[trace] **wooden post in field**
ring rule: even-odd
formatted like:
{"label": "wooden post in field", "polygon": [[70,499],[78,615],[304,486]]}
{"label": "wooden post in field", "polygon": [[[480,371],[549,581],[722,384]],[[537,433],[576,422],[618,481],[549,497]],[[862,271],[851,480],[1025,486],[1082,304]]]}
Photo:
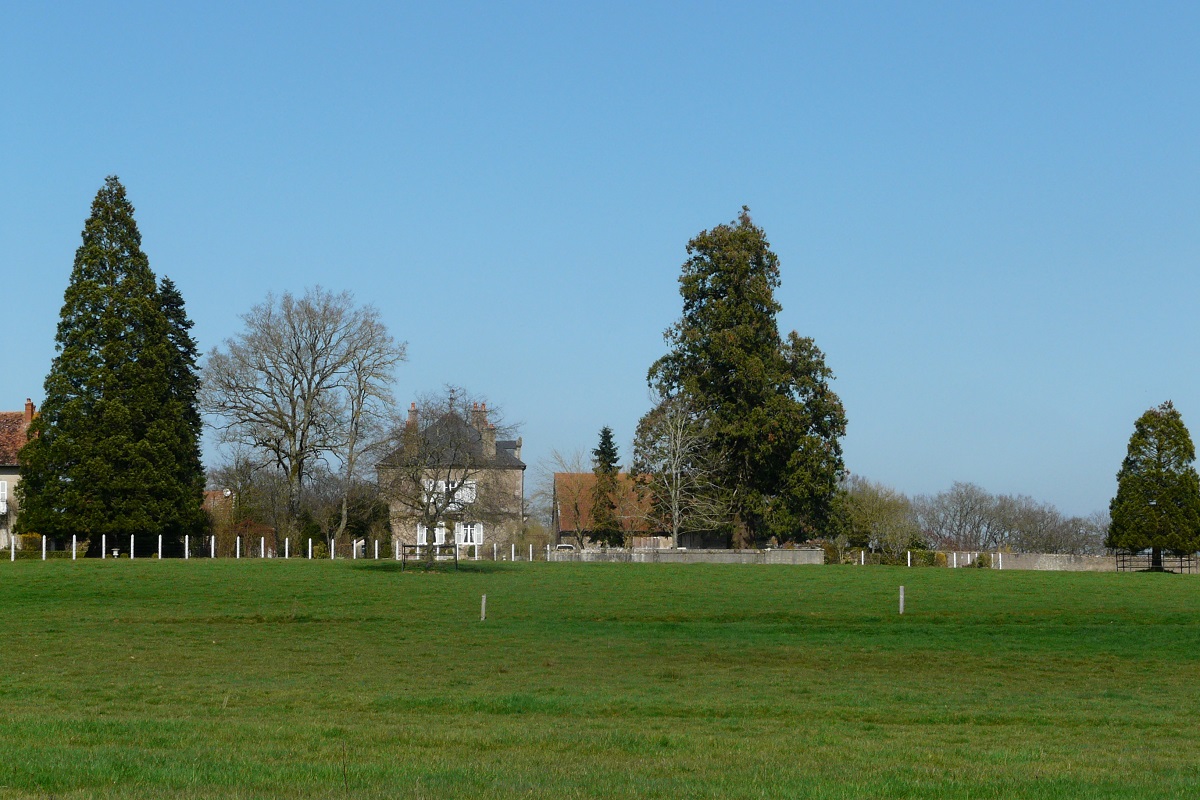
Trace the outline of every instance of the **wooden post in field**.
{"label": "wooden post in field", "polygon": [[160,561],[162,558],[162,536],[160,533],[158,536],[158,547],[157,556]]}
{"label": "wooden post in field", "polygon": [[481,621],[485,621],[486,619],[487,596],[484,594],[481,599]]}
{"label": "wooden post in field", "polygon": [[76,560],[77,538],[74,533],[72,536],[72,560]]}
{"label": "wooden post in field", "polygon": [[45,535],[42,535],[42,539],[41,543],[42,547],[42,560],[45,561],[47,557],[46,553],[47,551],[47,540]]}
{"label": "wooden post in field", "polygon": [[905,588],[902,584],[899,589],[899,614],[902,615],[904,614],[905,606]]}

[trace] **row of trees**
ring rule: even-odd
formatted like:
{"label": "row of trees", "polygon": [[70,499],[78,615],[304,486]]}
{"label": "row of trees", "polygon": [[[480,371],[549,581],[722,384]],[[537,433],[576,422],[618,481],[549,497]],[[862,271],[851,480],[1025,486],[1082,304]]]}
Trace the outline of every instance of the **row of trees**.
{"label": "row of trees", "polygon": [[852,475],[844,483],[845,530],[830,538],[839,548],[858,547],[879,551],[887,558],[899,561],[907,550],[922,549],[977,551],[1004,549],[1016,552],[1098,554],[1104,551],[1107,520],[1103,513],[1080,518],[1065,515],[1052,505],[1021,495],[993,494],[974,484],[958,482],[945,491],[932,495],[921,495],[911,498],[891,487]]}

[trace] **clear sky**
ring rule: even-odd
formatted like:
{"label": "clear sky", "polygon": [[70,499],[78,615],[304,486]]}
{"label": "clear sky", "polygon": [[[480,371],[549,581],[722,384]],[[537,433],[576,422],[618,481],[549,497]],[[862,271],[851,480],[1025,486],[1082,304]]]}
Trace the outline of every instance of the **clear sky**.
{"label": "clear sky", "polygon": [[526,460],[534,465],[551,451],[592,448],[601,425],[612,425],[626,457],[636,421],[648,406],[645,376],[680,308],[676,282],[687,239],[749,207],[783,262],[780,327],[814,337],[826,354],[848,414],[847,467],[910,493],[938,492],[958,480],[1037,497],[1080,515],[1106,507],[1135,417],[1169,397],[1200,436],[1200,101],[1200,4],[1023,3],[421,3],[10,3],[0,15],[0,227],[4,336],[0,407],[19,409],[27,395],[40,402],[63,292],[91,200],[107,174],[119,174],[135,207],[152,268],[178,283],[205,352],[239,330],[239,315],[268,294],[320,284],[378,306],[393,334],[409,343],[410,360],[397,373],[400,402],[450,382],[487,397],[523,426]]}

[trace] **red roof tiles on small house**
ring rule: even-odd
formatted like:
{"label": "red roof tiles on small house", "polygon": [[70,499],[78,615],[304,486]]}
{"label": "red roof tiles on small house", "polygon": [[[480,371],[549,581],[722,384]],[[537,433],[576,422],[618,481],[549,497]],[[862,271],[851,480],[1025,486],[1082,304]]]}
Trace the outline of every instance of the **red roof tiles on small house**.
{"label": "red roof tiles on small house", "polygon": [[[577,473],[554,473],[554,491],[558,534],[575,532],[577,517],[580,522],[579,531],[588,531],[592,529],[591,507],[597,478],[593,472]],[[618,476],[621,492],[617,500],[618,512],[625,530],[635,533],[653,533],[654,529],[649,520],[650,503],[649,498],[639,494],[633,477],[621,471]]]}
{"label": "red roof tiles on small house", "polygon": [[36,415],[36,409],[31,400],[27,398],[24,411],[18,412],[0,412],[0,466],[6,466],[13,467],[18,466],[18,453],[26,442],[28,426]]}

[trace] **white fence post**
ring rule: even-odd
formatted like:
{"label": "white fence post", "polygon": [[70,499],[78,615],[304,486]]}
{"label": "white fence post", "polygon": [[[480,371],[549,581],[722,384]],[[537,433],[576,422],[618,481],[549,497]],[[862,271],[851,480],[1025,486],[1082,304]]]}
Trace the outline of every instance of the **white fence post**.
{"label": "white fence post", "polygon": [[157,556],[160,561],[162,558],[162,536],[160,533],[158,536],[158,551]]}
{"label": "white fence post", "polygon": [[307,556],[310,561],[312,558],[312,541],[311,536],[308,540],[308,552]]}
{"label": "white fence post", "polygon": [[510,543],[510,561],[515,561],[515,543]]}
{"label": "white fence post", "polygon": [[907,566],[911,568],[912,565],[911,560],[911,551],[906,551],[907,559]]}
{"label": "white fence post", "polygon": [[210,558],[215,559],[215,534],[210,537]]}
{"label": "white fence post", "polygon": [[15,537],[10,532],[9,536],[10,540],[10,561],[15,562]]}
{"label": "white fence post", "polygon": [[904,614],[905,606],[905,587],[900,585],[899,592],[899,614],[902,615]]}
{"label": "white fence post", "polygon": [[72,560],[76,560],[77,540],[76,534],[72,534]]}
{"label": "white fence post", "polygon": [[860,565],[864,565],[865,567],[865,550],[861,550],[860,553]]}
{"label": "white fence post", "polygon": [[42,547],[42,560],[45,561],[47,557],[47,537],[43,534],[41,543]]}
{"label": "white fence post", "polygon": [[998,569],[1002,570],[1003,569],[1003,565],[1002,552],[997,552],[998,558],[998,565],[999,563]]}
{"label": "white fence post", "polygon": [[400,561],[400,543],[398,539],[395,542],[395,559]]}
{"label": "white fence post", "polygon": [[135,540],[133,534],[130,537],[130,558],[132,561],[135,557]]}
{"label": "white fence post", "polygon": [[331,538],[329,550],[330,554],[330,561],[335,559],[336,544],[336,540]]}
{"label": "white fence post", "polygon": [[102,555],[102,559],[106,558],[107,545],[106,542],[106,535],[102,535],[102,545],[101,549]]}
{"label": "white fence post", "polygon": [[497,543],[493,541],[493,561],[497,561]]}
{"label": "white fence post", "polygon": [[487,597],[485,593],[481,599],[481,621],[486,621],[486,605]]}
{"label": "white fence post", "polygon": [[184,559],[187,560],[189,559],[189,554],[190,536],[185,533],[185,538]]}
{"label": "white fence post", "polygon": [[265,536],[260,537],[260,558],[265,558]]}
{"label": "white fence post", "polygon": [[241,539],[240,535],[236,537],[236,549],[235,558],[240,559],[240,549]]}
{"label": "white fence post", "polygon": [[952,553],[952,568],[957,568],[957,552],[955,551],[953,552]]}
{"label": "white fence post", "polygon": [[533,560],[533,547],[531,543],[529,546],[529,557],[528,559],[531,563]]}
{"label": "white fence post", "polygon": [[374,559],[377,560],[379,559],[379,541],[377,538],[374,542]]}
{"label": "white fence post", "polygon": [[290,559],[290,536],[285,539],[285,560]]}

